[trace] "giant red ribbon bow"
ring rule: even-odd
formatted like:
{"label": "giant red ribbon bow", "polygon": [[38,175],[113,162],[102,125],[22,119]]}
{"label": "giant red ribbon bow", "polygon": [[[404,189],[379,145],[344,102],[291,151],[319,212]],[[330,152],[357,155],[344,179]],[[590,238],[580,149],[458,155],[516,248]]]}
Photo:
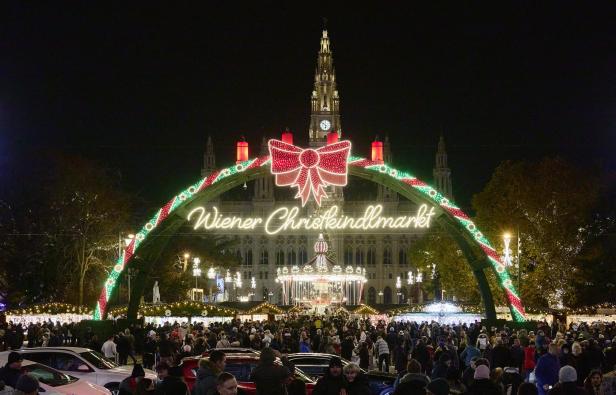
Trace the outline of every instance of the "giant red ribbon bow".
{"label": "giant red ribbon bow", "polygon": [[320,199],[327,196],[324,187],[328,185],[343,186],[347,185],[347,160],[350,153],[351,145],[350,141],[342,141],[315,149],[305,149],[273,139],[268,142],[271,161],[271,171],[275,176],[276,186],[290,186],[299,188],[296,197],[301,197],[303,207],[312,193],[318,205],[322,204]]}

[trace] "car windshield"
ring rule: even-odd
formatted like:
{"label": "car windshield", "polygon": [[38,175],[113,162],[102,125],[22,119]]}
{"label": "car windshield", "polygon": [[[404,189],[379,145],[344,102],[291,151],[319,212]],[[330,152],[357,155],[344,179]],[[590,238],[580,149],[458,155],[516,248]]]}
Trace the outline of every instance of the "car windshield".
{"label": "car windshield", "polygon": [[54,370],[43,365],[37,364],[30,364],[22,367],[22,371],[24,371],[32,375],[38,379],[38,381],[50,386],[54,387],[66,385],[74,382],[78,380],[77,378],[70,376],[60,372]]}
{"label": "car windshield", "polygon": [[99,369],[111,369],[119,366],[116,363],[108,359],[101,354],[95,351],[86,351],[88,352],[83,352],[79,354],[82,357],[87,361]]}

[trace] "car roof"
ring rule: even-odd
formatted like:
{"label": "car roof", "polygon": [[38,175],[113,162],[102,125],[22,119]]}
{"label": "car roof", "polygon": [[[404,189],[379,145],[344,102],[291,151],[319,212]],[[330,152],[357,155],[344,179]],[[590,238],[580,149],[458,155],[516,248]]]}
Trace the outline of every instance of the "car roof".
{"label": "car roof", "polygon": [[[22,366],[26,366],[34,364],[37,364],[38,362],[33,361],[25,359],[23,359],[22,362]],[[6,364],[8,360],[8,356],[6,355],[0,355],[0,363],[1,365],[5,365]]]}
{"label": "car roof", "polygon": [[90,349],[82,347],[65,347],[59,346],[61,347],[46,347],[26,348],[22,348],[16,351],[23,352],[29,352],[56,351],[60,351],[77,353],[77,354],[85,352],[94,351]]}

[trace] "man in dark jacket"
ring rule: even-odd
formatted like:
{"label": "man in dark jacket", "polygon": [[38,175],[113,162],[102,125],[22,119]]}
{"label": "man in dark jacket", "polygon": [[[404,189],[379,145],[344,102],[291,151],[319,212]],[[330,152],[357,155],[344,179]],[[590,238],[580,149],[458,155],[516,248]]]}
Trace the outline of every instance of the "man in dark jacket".
{"label": "man in dark jacket", "polygon": [[182,378],[182,372],[181,368],[176,366],[172,367],[166,367],[166,374],[162,369],[161,371],[160,366],[157,369],[159,376],[162,380],[158,385],[155,392],[155,395],[186,395],[190,394],[188,387]]}
{"label": "man in dark jacket", "polygon": [[203,358],[199,360],[199,368],[197,371],[197,379],[192,390],[192,395],[210,395],[214,393],[216,389],[218,375],[223,371],[224,371],[226,358],[224,352],[217,350],[212,350],[209,356],[209,359]]}
{"label": "man in dark jacket", "polygon": [[284,384],[289,375],[288,369],[274,363],[275,359],[275,355],[272,349],[266,346],[261,352],[258,365],[252,371],[249,378],[255,383],[257,395],[285,395],[286,392]]}
{"label": "man in dark jacket", "polygon": [[536,383],[537,385],[539,395],[544,395],[548,393],[549,387],[554,385],[558,380],[558,376],[560,365],[558,354],[559,350],[557,345],[552,342],[549,346],[549,352],[539,358],[535,370]]}
{"label": "man in dark jacket", "polygon": [[7,363],[4,367],[0,369],[0,379],[7,385],[11,387],[15,388],[18,379],[22,374],[21,370],[21,366],[23,358],[18,352],[13,351],[9,354]]}
{"label": "man in dark jacket", "polygon": [[317,381],[312,393],[314,395],[339,395],[342,388],[344,388],[344,379],[342,375],[342,363],[339,357],[333,357],[330,361],[329,366],[324,376]]}

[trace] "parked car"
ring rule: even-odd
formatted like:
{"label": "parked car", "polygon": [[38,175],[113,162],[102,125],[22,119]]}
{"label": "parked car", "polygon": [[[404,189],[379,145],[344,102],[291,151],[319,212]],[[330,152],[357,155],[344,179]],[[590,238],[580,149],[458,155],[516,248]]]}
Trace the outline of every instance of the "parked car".
{"label": "parked car", "polygon": [[[120,366],[108,359],[98,352],[87,348],[75,347],[39,347],[37,348],[23,348],[18,351],[24,358],[51,367],[60,371],[105,387],[115,394],[119,394],[119,385],[122,380],[131,375],[133,366],[128,365]],[[151,379],[156,380],[156,373],[150,370],[146,369],[146,377]],[[0,357],[7,358],[9,352],[1,352]]]}
{"label": "parked car", "polygon": [[[41,393],[47,393],[73,395],[108,395],[112,392],[101,386],[94,384],[82,379],[68,375],[44,365],[30,360],[24,359],[22,362],[22,372],[30,374],[38,379]],[[0,357],[0,363],[3,367],[6,363],[9,355],[4,353]]]}
{"label": "parked car", "polygon": [[[256,387],[254,382],[250,381],[250,373],[257,365],[259,361],[259,355],[251,353],[242,353],[236,354],[230,353],[226,353],[226,364],[225,371],[234,375],[238,382],[238,395],[256,395]],[[195,383],[198,366],[199,357],[187,357],[182,360],[181,365],[185,382],[187,383],[191,390]],[[296,368],[295,372],[296,376],[306,384],[306,395],[311,395],[315,382],[312,380],[300,370]],[[276,359],[276,363],[281,365],[280,359]]]}
{"label": "parked car", "polygon": [[[227,354],[249,354],[260,355],[260,351],[255,350],[251,348],[232,347],[228,347],[226,348],[217,348],[215,349],[221,351]],[[201,354],[205,357],[209,355],[209,350],[208,350]]]}
{"label": "parked car", "polygon": [[[324,375],[329,366],[331,358],[337,356],[332,354],[318,353],[293,353],[288,355],[288,359],[295,364],[296,368],[301,369],[304,373],[315,381]],[[371,391],[373,395],[379,395],[384,391],[388,390],[393,391],[393,386],[396,376],[392,374],[378,371],[366,371],[361,368],[361,372],[368,378]],[[340,358],[344,367],[351,362],[343,358]]]}

